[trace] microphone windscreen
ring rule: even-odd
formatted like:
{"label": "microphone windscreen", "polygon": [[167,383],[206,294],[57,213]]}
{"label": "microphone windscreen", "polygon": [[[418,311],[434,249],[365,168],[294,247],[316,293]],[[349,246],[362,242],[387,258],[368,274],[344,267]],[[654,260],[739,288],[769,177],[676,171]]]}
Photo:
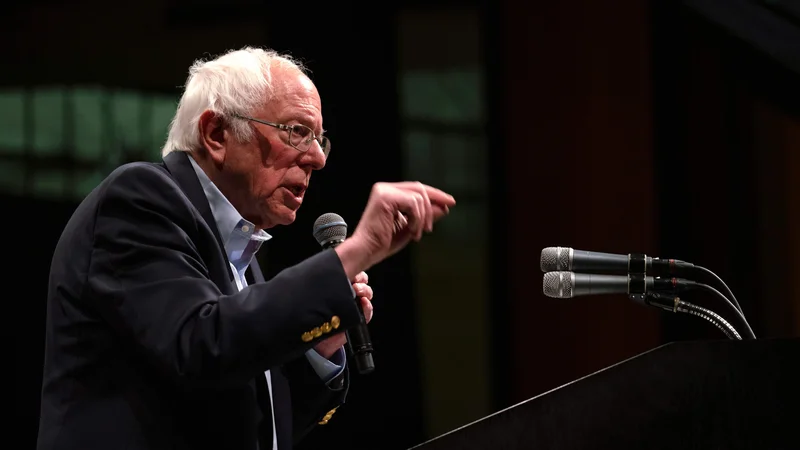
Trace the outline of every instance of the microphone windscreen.
{"label": "microphone windscreen", "polygon": [[540,261],[541,271],[546,272],[566,270],[572,270],[570,259],[571,248],[565,247],[548,247],[541,250]]}
{"label": "microphone windscreen", "polygon": [[324,247],[328,244],[335,241],[343,241],[347,235],[347,225],[343,218],[337,214],[333,213],[327,213],[322,215],[314,222],[313,231],[313,236],[320,245]]}
{"label": "microphone windscreen", "polygon": [[572,298],[573,294],[574,275],[573,272],[563,271],[552,271],[544,274],[543,279],[543,291],[544,295],[554,298]]}

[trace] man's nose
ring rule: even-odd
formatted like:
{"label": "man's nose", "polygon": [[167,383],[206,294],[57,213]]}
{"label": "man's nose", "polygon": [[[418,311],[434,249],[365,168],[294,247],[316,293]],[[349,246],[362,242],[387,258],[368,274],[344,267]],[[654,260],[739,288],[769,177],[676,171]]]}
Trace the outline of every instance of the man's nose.
{"label": "man's nose", "polygon": [[326,161],[326,157],[319,143],[315,141],[311,145],[306,152],[303,152],[300,158],[300,165],[310,166],[314,170],[319,170],[325,167]]}

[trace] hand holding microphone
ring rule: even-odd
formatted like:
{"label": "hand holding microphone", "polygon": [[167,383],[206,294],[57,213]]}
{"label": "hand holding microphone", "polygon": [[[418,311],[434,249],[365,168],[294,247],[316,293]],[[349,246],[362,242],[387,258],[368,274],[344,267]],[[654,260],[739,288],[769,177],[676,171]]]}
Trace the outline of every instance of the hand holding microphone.
{"label": "hand holding microphone", "polygon": [[[367,327],[372,315],[372,289],[367,285],[368,279],[366,272],[361,272],[351,279],[357,303],[360,303],[358,310],[359,314],[359,323],[356,327],[346,330],[346,338],[337,335],[319,343],[316,348],[318,352],[326,358],[345,344],[349,344],[351,352],[355,359],[358,371],[362,374],[371,373],[374,369],[374,363],[372,355],[373,348]],[[340,215],[333,213],[322,214],[315,222],[313,229],[313,236],[324,250],[336,247],[345,241],[347,234],[347,224]]]}

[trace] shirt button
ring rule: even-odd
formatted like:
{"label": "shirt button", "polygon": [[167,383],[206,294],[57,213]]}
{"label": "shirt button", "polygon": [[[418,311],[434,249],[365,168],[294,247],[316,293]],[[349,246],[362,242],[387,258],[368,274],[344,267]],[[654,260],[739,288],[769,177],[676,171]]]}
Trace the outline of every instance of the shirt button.
{"label": "shirt button", "polygon": [[242,225],[242,230],[243,232],[247,232],[249,231],[249,227],[248,225],[244,225],[243,227]]}

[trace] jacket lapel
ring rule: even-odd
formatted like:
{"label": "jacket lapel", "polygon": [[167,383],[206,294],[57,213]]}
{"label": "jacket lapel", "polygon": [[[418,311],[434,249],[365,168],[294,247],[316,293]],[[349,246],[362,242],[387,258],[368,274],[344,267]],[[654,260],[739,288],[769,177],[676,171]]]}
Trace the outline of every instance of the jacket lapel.
{"label": "jacket lapel", "polygon": [[173,151],[163,158],[165,165],[194,207],[198,210],[215,237],[219,248],[225,262],[225,270],[229,275],[229,281],[233,284],[233,277],[229,268],[230,263],[224,248],[224,244],[222,240],[209,204],[199,180],[189,159],[190,157],[185,151]]}

